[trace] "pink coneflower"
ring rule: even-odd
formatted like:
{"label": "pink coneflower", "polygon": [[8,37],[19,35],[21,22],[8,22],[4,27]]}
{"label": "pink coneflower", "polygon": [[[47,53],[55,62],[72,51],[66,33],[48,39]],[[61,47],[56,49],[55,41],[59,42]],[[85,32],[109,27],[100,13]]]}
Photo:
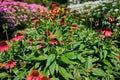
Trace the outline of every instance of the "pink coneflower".
{"label": "pink coneflower", "polygon": [[25,36],[21,33],[18,32],[15,37],[10,40],[11,41],[17,41],[25,39]]}
{"label": "pink coneflower", "polygon": [[68,40],[69,43],[73,42],[71,41],[73,40]]}
{"label": "pink coneflower", "polygon": [[50,6],[53,7],[57,7],[57,4],[53,3],[51,3]]}
{"label": "pink coneflower", "polygon": [[55,18],[53,18],[49,19],[53,22],[56,22]]}
{"label": "pink coneflower", "polygon": [[117,59],[120,60],[120,56],[118,56]]}
{"label": "pink coneflower", "polygon": [[39,72],[38,70],[34,70],[27,76],[26,80],[39,80],[43,77],[42,76]]}
{"label": "pink coneflower", "polygon": [[76,30],[77,30],[77,25],[73,24],[72,26],[71,24],[71,29]]}
{"label": "pink coneflower", "polygon": [[42,33],[46,36],[48,36],[52,34],[52,32],[50,31],[45,31]]}
{"label": "pink coneflower", "polygon": [[111,37],[112,33],[111,29],[109,28],[106,29],[100,32],[103,34],[102,39],[103,40],[105,40],[107,37]]}
{"label": "pink coneflower", "polygon": [[51,39],[56,39],[57,37],[57,35],[51,35],[47,37]]}
{"label": "pink coneflower", "polygon": [[34,40],[35,39],[31,38],[28,40],[28,44],[32,44]]}
{"label": "pink coneflower", "polygon": [[115,21],[115,18],[110,17],[109,16],[108,21],[112,22]]}
{"label": "pink coneflower", "polygon": [[6,69],[13,68],[15,67],[17,62],[12,60],[10,60],[5,63],[5,67]]}
{"label": "pink coneflower", "polygon": [[60,25],[64,25],[65,26],[66,25],[65,18],[66,17],[62,17],[61,20],[61,22],[60,20],[58,24]]}
{"label": "pink coneflower", "polygon": [[49,80],[51,79],[46,76],[44,76],[39,79],[40,80]]}
{"label": "pink coneflower", "polygon": [[53,45],[57,45],[58,43],[59,42],[55,39],[53,39],[49,41],[49,44]]}
{"label": "pink coneflower", "polygon": [[39,48],[41,48],[45,47],[45,44],[41,44],[40,43]]}
{"label": "pink coneflower", "polygon": [[65,44],[64,40],[62,40],[61,43],[63,46]]}
{"label": "pink coneflower", "polygon": [[40,21],[40,20],[36,18],[31,20],[31,21],[35,23],[39,23]]}
{"label": "pink coneflower", "polygon": [[3,65],[0,61],[0,70],[3,66]]}
{"label": "pink coneflower", "polygon": [[106,37],[110,37],[112,34],[112,32],[110,28],[106,28],[106,29],[100,32]]}
{"label": "pink coneflower", "polygon": [[43,41],[44,40],[40,38],[36,41],[39,42]]}
{"label": "pink coneflower", "polygon": [[0,44],[0,52],[2,52],[6,51],[10,49],[10,47],[5,41],[1,41]]}
{"label": "pink coneflower", "polygon": [[103,35],[101,39],[104,40],[107,38]]}

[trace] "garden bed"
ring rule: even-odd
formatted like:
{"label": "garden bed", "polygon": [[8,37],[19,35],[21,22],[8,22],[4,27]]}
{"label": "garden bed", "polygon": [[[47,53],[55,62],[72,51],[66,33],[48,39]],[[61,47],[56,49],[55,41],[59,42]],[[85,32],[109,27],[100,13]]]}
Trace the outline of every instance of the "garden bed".
{"label": "garden bed", "polygon": [[[44,7],[40,8],[40,5],[24,3],[24,7],[22,2],[11,2],[15,4],[9,4],[9,2],[6,2],[7,6],[3,6],[2,5],[1,15],[0,19],[5,19],[5,21],[1,21],[1,27],[4,31],[4,35],[0,35],[6,37],[6,41],[1,39],[0,44],[0,79],[5,80],[9,79],[10,80],[116,80],[120,79],[120,72],[119,74],[120,68],[120,44],[119,40],[120,32],[119,33],[120,27],[120,14],[119,1],[115,1],[107,3],[103,3],[104,5],[100,5],[91,9],[88,13],[87,11],[80,13],[74,10],[71,13],[69,8],[63,7],[56,4],[51,4],[50,8],[46,8]],[[13,14],[6,13],[6,15],[3,14],[2,10],[7,10],[5,9],[11,6],[10,10],[18,6],[18,10],[13,13],[14,18],[9,17]],[[10,39],[9,37],[10,34],[8,32],[11,27],[16,30]],[[36,6],[36,7],[33,13],[30,5]],[[23,9],[30,11],[25,13],[21,11]],[[27,18],[23,18],[23,14],[27,16]],[[9,19],[13,21],[9,23]],[[108,6],[108,4],[114,6]],[[14,24],[10,24],[13,22]],[[5,5],[5,1],[4,4]],[[103,7],[104,6],[104,10]]]}

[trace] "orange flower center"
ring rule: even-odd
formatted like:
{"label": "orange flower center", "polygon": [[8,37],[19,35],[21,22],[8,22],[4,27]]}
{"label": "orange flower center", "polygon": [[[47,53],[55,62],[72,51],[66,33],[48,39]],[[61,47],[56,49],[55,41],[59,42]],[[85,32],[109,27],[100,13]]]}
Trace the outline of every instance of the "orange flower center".
{"label": "orange flower center", "polygon": [[14,61],[9,61],[6,63],[10,64]]}
{"label": "orange flower center", "polygon": [[39,74],[38,70],[33,70],[32,73],[33,76],[39,76]]}
{"label": "orange flower center", "polygon": [[4,46],[8,44],[4,41],[1,41],[0,44],[0,46]]}
{"label": "orange flower center", "polygon": [[50,80],[45,76],[41,79],[44,80]]}
{"label": "orange flower center", "polygon": [[18,32],[16,36],[23,36],[23,34],[19,33]]}
{"label": "orange flower center", "polygon": [[34,41],[34,39],[32,38],[30,38],[29,41]]}

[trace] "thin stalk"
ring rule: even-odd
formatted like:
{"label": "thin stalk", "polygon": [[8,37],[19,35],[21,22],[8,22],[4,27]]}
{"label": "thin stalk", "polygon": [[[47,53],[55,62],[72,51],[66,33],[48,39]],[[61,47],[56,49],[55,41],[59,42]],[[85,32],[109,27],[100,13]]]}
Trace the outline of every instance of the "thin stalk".
{"label": "thin stalk", "polygon": [[91,30],[92,32],[92,21],[90,21]]}
{"label": "thin stalk", "polygon": [[9,40],[8,35],[7,29],[6,32],[5,30],[7,40]]}

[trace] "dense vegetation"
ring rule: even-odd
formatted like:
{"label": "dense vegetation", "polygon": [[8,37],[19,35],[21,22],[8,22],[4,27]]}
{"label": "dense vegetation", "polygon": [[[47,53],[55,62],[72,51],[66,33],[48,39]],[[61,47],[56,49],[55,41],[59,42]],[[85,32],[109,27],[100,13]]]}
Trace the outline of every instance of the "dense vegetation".
{"label": "dense vegetation", "polygon": [[119,33],[120,27],[120,4],[119,0],[113,0],[115,1],[103,2],[99,3],[96,7],[92,8],[84,6],[83,10],[79,9],[73,10],[77,8],[72,8],[70,9],[66,7],[62,7],[57,4],[53,3],[49,5],[49,8],[36,4],[30,4],[23,2],[5,1],[0,4],[0,61],[0,79],[5,80],[9,79],[10,80],[67,80],[120,80],[120,72],[119,74],[120,68],[120,41],[119,43],[120,37],[120,31]]}

